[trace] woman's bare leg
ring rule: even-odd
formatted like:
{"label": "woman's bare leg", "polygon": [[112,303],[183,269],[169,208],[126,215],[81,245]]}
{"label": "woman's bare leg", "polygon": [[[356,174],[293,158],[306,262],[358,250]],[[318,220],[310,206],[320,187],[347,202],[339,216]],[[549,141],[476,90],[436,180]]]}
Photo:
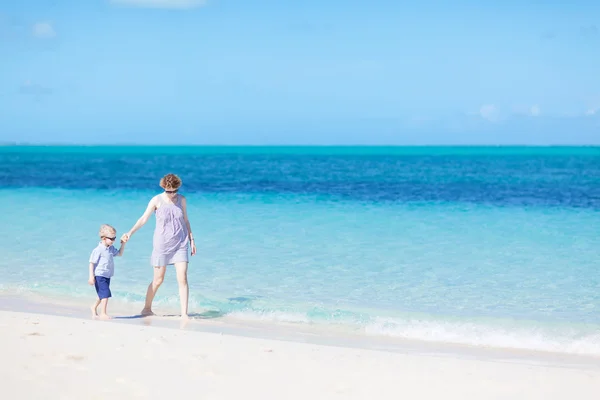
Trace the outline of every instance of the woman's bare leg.
{"label": "woman's bare leg", "polygon": [[157,267],[154,267],[154,276],[152,281],[149,285],[147,290],[144,307],[141,313],[143,315],[153,315],[152,307],[152,303],[158,289],[163,282],[166,270],[166,266],[161,266]]}
{"label": "woman's bare leg", "polygon": [[187,276],[188,262],[179,262],[174,264],[176,269],[177,279],[179,290],[180,301],[181,309],[181,315],[182,319],[188,319],[188,304],[189,292]]}

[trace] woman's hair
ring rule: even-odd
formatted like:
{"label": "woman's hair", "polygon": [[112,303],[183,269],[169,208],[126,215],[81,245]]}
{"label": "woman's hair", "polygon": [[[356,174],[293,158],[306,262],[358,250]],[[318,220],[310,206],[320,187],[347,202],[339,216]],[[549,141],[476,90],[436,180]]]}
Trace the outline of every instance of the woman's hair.
{"label": "woman's hair", "polygon": [[110,225],[106,224],[103,224],[100,228],[99,232],[99,236],[102,238],[103,237],[114,237],[115,234],[116,236],[116,229]]}
{"label": "woman's hair", "polygon": [[170,173],[161,178],[160,182],[160,186],[164,189],[177,189],[182,185],[182,181],[181,180],[177,175],[173,174]]}

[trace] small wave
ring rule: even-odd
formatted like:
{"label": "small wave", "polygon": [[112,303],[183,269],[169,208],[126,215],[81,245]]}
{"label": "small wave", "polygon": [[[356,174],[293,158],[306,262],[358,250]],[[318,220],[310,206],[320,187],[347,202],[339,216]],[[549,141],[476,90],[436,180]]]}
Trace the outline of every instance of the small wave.
{"label": "small wave", "polygon": [[227,315],[240,320],[253,321],[274,322],[299,323],[308,324],[312,322],[306,314],[290,312],[272,311],[234,311],[227,314]]}
{"label": "small wave", "polygon": [[468,345],[515,349],[544,351],[584,355],[600,355],[600,329],[587,326],[575,328],[563,326],[554,326],[536,325],[526,326],[516,323],[505,323],[507,325],[453,321],[406,319],[376,318],[364,327],[365,334],[373,336],[385,336],[405,339]]}
{"label": "small wave", "polygon": [[600,356],[600,328],[588,325],[555,325],[507,320],[472,321],[446,320],[439,318],[424,319],[410,318],[370,317],[364,314],[346,312],[344,318],[322,318],[322,312],[317,317],[313,310],[305,312],[259,309],[245,309],[223,313],[238,320],[279,323],[309,324],[326,330],[333,329],[338,332],[341,327],[347,333],[358,333],[373,337],[389,337],[401,339],[462,345],[548,352],[594,356]]}
{"label": "small wave", "polygon": [[[220,301],[213,298],[190,295],[190,309],[210,310],[220,317],[225,316],[242,321],[307,325],[326,331],[345,332],[349,334],[361,334],[373,337],[387,337],[410,340],[474,346],[561,353],[594,356],[600,356],[600,326],[585,324],[554,324],[531,321],[523,321],[491,318],[483,319],[452,318],[428,315],[377,316],[377,310],[355,311],[296,305],[271,304],[258,296],[231,297]],[[64,297],[64,299],[78,300],[90,298],[89,291],[71,290],[68,295],[63,291],[56,288],[20,285],[9,285],[1,284],[0,292],[20,296],[35,295]],[[179,307],[179,298],[177,294],[162,296],[156,299],[155,306],[177,312]],[[143,295],[126,291],[116,291],[116,297],[120,303],[131,304],[143,304]]]}

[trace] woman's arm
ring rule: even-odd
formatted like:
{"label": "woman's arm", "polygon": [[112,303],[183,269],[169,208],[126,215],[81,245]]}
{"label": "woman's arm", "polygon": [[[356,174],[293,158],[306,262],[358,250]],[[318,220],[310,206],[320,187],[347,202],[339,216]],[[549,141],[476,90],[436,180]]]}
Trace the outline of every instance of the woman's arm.
{"label": "woman's arm", "polygon": [[186,198],[182,195],[182,201],[181,201],[184,219],[186,224],[187,229],[190,242],[191,241],[193,241],[193,235],[187,212],[187,202]]}
{"label": "woman's arm", "polygon": [[156,197],[153,197],[150,201],[145,211],[135,224],[130,230],[130,231],[124,234],[121,239],[123,242],[127,242],[132,235],[138,230],[147,222],[151,215],[156,209]]}
{"label": "woman's arm", "polygon": [[187,227],[188,232],[189,240],[191,244],[191,250],[193,256],[196,252],[196,248],[195,243],[188,216],[187,211],[187,201],[186,199],[183,195],[181,203],[183,212],[184,219]]}

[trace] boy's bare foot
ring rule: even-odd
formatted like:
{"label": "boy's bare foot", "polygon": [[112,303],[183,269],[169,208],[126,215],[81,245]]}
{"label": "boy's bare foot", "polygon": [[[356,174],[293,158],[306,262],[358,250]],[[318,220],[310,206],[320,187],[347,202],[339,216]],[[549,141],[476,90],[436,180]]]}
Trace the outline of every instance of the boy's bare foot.
{"label": "boy's bare foot", "polygon": [[94,305],[90,306],[90,307],[92,314],[92,318],[94,318],[98,316],[97,313],[97,306]]}
{"label": "boy's bare foot", "polygon": [[112,319],[112,317],[106,314],[100,314],[99,319],[104,320],[108,320]]}
{"label": "boy's bare foot", "polygon": [[141,312],[141,316],[150,316],[155,315],[151,309],[148,309],[144,308]]}

